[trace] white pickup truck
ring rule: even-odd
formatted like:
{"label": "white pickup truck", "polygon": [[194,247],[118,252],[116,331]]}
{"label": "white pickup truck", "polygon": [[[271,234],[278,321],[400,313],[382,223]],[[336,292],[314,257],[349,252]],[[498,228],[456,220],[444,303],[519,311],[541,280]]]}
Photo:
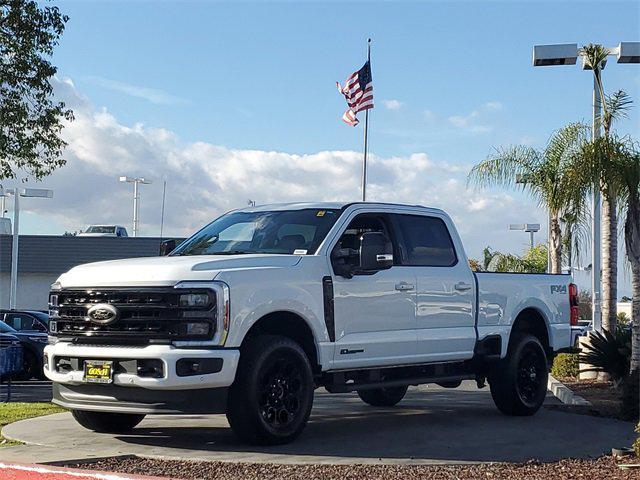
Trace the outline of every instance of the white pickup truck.
{"label": "white pickup truck", "polygon": [[557,352],[571,348],[577,335],[577,290],[569,275],[474,273],[470,268],[459,237],[450,217],[440,209],[377,203],[311,203],[253,207],[225,214],[180,244],[168,256],[101,262],[76,267],[59,277],[50,294],[51,336],[45,351],[45,373],[54,383],[54,402],[71,410],[78,423],[97,432],[120,432],[132,429],[148,414],[226,413],[231,427],[243,441],[265,444],[287,443],[300,435],[308,420],[316,387],[333,392],[356,392],[367,405],[391,407],[401,401],[409,386],[428,383],[455,388],[465,379],[475,379],[481,389],[487,379],[497,408],[508,415],[534,415],[545,399],[549,364]]}

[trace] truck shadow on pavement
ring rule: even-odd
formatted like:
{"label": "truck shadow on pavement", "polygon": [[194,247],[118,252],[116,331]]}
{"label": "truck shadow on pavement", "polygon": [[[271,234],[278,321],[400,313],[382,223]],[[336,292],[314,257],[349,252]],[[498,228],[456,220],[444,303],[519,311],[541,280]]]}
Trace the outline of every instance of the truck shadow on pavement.
{"label": "truck shadow on pavement", "polygon": [[156,447],[162,449],[162,455],[214,459],[217,454],[236,452],[240,462],[250,453],[257,454],[261,462],[265,456],[290,456],[377,459],[407,459],[441,461],[525,461],[532,458],[547,461],[570,457],[600,456],[614,446],[626,444],[633,437],[633,425],[613,420],[568,414],[542,408],[534,417],[506,417],[496,410],[487,391],[439,390],[424,392],[413,389],[398,406],[391,408],[375,408],[364,404],[354,395],[334,395],[318,392],[308,427],[296,441],[288,445],[264,447],[246,445],[239,442],[229,428],[224,416],[157,417],[146,420],[130,434],[113,437],[124,443],[150,447],[149,454],[157,452]]}

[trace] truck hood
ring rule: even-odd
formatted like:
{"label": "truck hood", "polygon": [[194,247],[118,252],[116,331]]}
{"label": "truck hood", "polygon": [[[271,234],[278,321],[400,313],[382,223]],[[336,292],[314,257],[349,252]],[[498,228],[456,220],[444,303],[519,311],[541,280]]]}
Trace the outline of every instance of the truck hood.
{"label": "truck hood", "polygon": [[173,285],[181,281],[195,280],[204,281],[213,280],[221,270],[250,269],[279,269],[295,266],[300,260],[302,256],[294,255],[278,255],[249,254],[222,256],[218,255],[192,256],[148,257],[100,262],[81,265],[73,268],[59,277],[58,281],[62,288],[77,287],[138,286],[158,286]]}

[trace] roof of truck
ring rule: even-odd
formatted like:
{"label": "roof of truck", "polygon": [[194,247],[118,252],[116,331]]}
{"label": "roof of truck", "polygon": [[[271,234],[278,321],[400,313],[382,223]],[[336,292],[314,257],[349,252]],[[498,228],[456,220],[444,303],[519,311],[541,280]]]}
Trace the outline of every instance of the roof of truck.
{"label": "roof of truck", "polygon": [[339,210],[352,205],[363,205],[372,206],[376,205],[387,206],[410,207],[416,207],[431,210],[440,210],[419,205],[412,205],[395,203],[373,202],[310,202],[306,203],[283,203],[260,205],[254,207],[250,206],[238,210],[236,211],[249,212],[274,211],[285,210],[318,209],[326,209],[328,210],[335,209]]}

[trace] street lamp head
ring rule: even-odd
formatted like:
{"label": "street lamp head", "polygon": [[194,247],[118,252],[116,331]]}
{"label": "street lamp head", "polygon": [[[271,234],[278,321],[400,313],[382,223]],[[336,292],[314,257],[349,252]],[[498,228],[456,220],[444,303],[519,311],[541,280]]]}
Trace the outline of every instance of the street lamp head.
{"label": "street lamp head", "polygon": [[640,42],[620,42],[618,49],[618,56],[617,63],[640,63]]}
{"label": "street lamp head", "polygon": [[30,188],[19,189],[19,194],[21,197],[42,198],[53,198],[53,190],[48,189]]}
{"label": "street lamp head", "polygon": [[540,45],[533,46],[533,66],[548,66],[571,65],[576,64],[578,55],[578,46],[576,42],[572,44]]}
{"label": "street lamp head", "polygon": [[151,182],[153,181],[147,180],[143,177],[138,177],[120,176],[119,179],[120,182],[127,183],[149,184],[153,183]]}
{"label": "street lamp head", "polygon": [[518,231],[524,231],[529,233],[534,232],[534,233],[539,231],[540,229],[540,224],[510,224],[509,226],[509,230]]}

